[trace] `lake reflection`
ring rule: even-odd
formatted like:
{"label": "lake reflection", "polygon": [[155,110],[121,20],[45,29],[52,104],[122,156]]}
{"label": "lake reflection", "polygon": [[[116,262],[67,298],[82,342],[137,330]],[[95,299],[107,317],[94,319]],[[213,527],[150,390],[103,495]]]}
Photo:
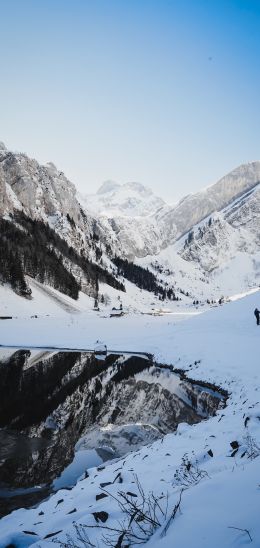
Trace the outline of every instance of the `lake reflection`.
{"label": "lake reflection", "polygon": [[140,355],[110,354],[97,359],[93,353],[87,352],[48,350],[24,350],[0,349],[0,511],[2,515],[14,508],[35,504],[40,498],[61,487],[71,487],[89,467],[98,465],[105,460],[120,456],[162,437],[166,433],[174,431],[179,422],[196,423],[209,414],[213,414],[221,401],[218,397],[179,378],[170,371],[165,371],[151,362],[149,358]]}

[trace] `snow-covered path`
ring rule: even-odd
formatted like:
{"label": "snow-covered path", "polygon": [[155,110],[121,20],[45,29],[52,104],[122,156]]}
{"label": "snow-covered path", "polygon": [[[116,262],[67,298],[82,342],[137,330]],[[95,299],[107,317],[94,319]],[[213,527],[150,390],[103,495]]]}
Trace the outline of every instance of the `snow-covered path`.
{"label": "snow-covered path", "polygon": [[[74,521],[90,525],[89,536],[94,545],[105,546],[101,538],[101,530],[91,529],[95,522],[92,512],[105,511],[109,514],[109,524],[114,525],[122,516],[114,499],[110,496],[96,501],[96,495],[101,492],[99,484],[114,480],[120,470],[122,483],[115,482],[106,489],[114,496],[120,491],[135,491],[134,474],[138,474],[145,492],[152,491],[158,495],[169,493],[169,511],[173,508],[179,498],[181,484],[176,481],[176,471],[181,471],[183,457],[186,453],[193,466],[207,473],[199,483],[184,491],[181,508],[164,538],[160,538],[160,528],[149,541],[149,546],[164,548],[175,546],[182,548],[220,548],[250,546],[260,548],[260,522],[259,518],[260,498],[260,457],[252,458],[260,452],[260,328],[256,326],[253,311],[256,305],[260,308],[260,293],[242,299],[181,322],[176,322],[173,317],[126,316],[115,320],[87,314],[71,318],[68,323],[56,322],[50,318],[13,323],[12,333],[3,325],[1,337],[5,344],[9,341],[43,343],[63,345],[70,339],[75,347],[83,346],[98,337],[104,339],[109,346],[141,350],[153,353],[157,361],[171,363],[187,372],[187,376],[217,384],[230,393],[226,409],[219,410],[216,416],[193,426],[179,425],[177,432],[137,452],[129,455],[121,461],[109,464],[99,471],[92,469],[89,478],[79,482],[71,491],[61,491],[35,509],[17,511],[0,521],[0,546],[4,547],[11,543],[18,547],[32,545],[39,548],[52,546],[52,537],[44,539],[46,535],[60,531],[55,538],[65,540],[65,533],[75,535]],[[37,536],[22,533],[26,530],[34,532]],[[247,533],[246,529],[250,532],[252,543]]]}

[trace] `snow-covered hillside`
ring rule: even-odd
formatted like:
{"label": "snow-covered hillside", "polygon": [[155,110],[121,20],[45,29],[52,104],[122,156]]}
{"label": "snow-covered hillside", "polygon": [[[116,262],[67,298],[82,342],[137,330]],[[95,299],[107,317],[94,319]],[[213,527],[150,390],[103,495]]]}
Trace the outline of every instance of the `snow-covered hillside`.
{"label": "snow-covered hillside", "polygon": [[[157,361],[172,364],[185,371],[188,377],[209,382],[221,387],[229,393],[226,407],[218,410],[216,416],[192,426],[181,423],[176,432],[115,462],[88,470],[88,478],[81,478],[72,490],[61,490],[37,507],[30,510],[19,509],[0,521],[0,542],[3,547],[13,544],[17,548],[32,546],[46,548],[54,542],[68,542],[68,534],[79,548],[87,545],[87,536],[94,547],[106,547],[104,539],[111,527],[110,536],[115,544],[127,519],[125,511],[131,502],[120,505],[124,493],[129,501],[140,503],[153,495],[162,509],[157,508],[157,519],[153,525],[142,518],[142,534],[150,547],[165,548],[173,546],[200,548],[229,548],[249,545],[258,548],[260,532],[258,511],[259,507],[260,414],[258,377],[259,327],[256,326],[253,311],[259,303],[259,293],[196,316],[184,322],[176,323],[174,318],[134,318],[130,316],[119,321],[116,329],[108,329],[109,319],[95,318],[89,324],[90,330],[79,330],[79,324],[71,324],[68,330],[61,322],[54,333],[52,326],[45,319],[45,335],[52,341],[68,343],[68,332],[72,347],[90,343],[95,332],[105,339],[110,347],[124,345],[133,350],[153,352]],[[12,341],[21,336],[24,340],[31,332],[31,342],[36,341],[30,326],[33,319],[16,325]],[[141,534],[139,524],[133,518],[130,532]],[[82,527],[77,531],[85,534],[85,543],[78,538],[75,524]],[[127,544],[128,535],[124,535],[121,547]]]}
{"label": "snow-covered hillside", "polygon": [[137,261],[142,265],[148,266],[161,274],[162,278],[189,292],[195,300],[218,299],[223,296],[228,297],[260,285],[260,185],[258,184],[231,202],[219,212],[214,212],[194,226],[176,242],[164,249],[157,256],[151,255]]}
{"label": "snow-covered hillside", "polygon": [[[10,316],[14,319],[28,318],[32,317],[37,320],[33,322],[35,330],[39,329],[39,319],[46,317],[50,323],[61,315],[66,321],[71,322],[71,315],[74,317],[73,322],[82,312],[88,314],[93,312],[95,298],[80,291],[78,299],[76,300],[64,294],[47,284],[43,284],[27,276],[26,281],[31,291],[31,299],[26,299],[16,293],[7,285],[0,285],[0,316],[6,317]],[[183,301],[173,301],[164,303],[152,293],[140,289],[134,284],[126,280],[125,281],[126,292],[123,292],[104,283],[100,283],[99,290],[99,301],[98,305],[99,309],[95,311],[94,316],[101,317],[109,317],[113,312],[113,308],[118,309],[122,303],[123,315],[134,314],[168,314],[178,312],[181,314],[189,313],[190,299],[183,297]],[[12,329],[10,329],[8,339],[3,339],[4,329],[4,319],[1,323],[1,332],[0,345],[5,344],[11,344],[13,336]],[[13,323],[7,322],[8,328],[12,327]],[[27,343],[21,339],[20,343],[22,346]],[[40,328],[40,334],[43,335],[42,328]],[[49,344],[46,338],[44,344]]]}

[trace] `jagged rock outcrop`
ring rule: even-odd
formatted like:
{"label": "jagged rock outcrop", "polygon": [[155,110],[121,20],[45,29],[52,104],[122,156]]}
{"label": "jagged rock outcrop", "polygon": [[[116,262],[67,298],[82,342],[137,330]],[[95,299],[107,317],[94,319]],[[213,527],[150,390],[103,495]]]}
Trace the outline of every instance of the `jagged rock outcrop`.
{"label": "jagged rock outcrop", "polygon": [[175,207],[164,215],[157,216],[158,222],[168,222],[172,219],[177,229],[176,237],[186,233],[190,228],[215,211],[220,211],[230,203],[240,196],[256,186],[260,181],[260,162],[252,162],[238,167],[225,176],[216,183],[202,191],[195,194],[190,195],[185,198]]}
{"label": "jagged rock outcrop", "polygon": [[253,255],[260,250],[260,184],[253,189],[247,192],[219,213],[213,214],[212,218],[201,224],[191,232],[191,236],[186,239],[184,246],[180,253],[185,260],[198,263],[205,271],[210,272],[222,266],[234,257],[239,253],[247,253]]}
{"label": "jagged rock outcrop", "polygon": [[9,151],[2,144],[0,148],[0,188],[1,192],[0,215],[8,214],[18,209],[23,211],[28,217],[46,222],[63,238],[71,245],[87,254],[90,250],[89,239],[93,237],[95,221],[92,216],[84,214],[76,196],[76,188],[54,164],[50,163],[45,166],[40,165],[37,161],[21,153],[16,153]]}

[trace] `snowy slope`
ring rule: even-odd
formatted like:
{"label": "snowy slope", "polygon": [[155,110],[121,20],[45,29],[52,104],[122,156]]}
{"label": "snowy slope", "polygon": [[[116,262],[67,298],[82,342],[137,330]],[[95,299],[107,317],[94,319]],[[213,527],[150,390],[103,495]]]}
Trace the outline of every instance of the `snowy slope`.
{"label": "snowy slope", "polygon": [[112,248],[117,255],[126,256],[128,259],[133,260],[137,257],[142,257],[152,253],[155,254],[159,253],[162,247],[162,242],[164,238],[164,234],[163,230],[156,222],[152,216],[138,216],[134,217],[130,216],[122,217],[111,217],[102,216],[102,226],[105,232],[106,238],[110,238],[110,243],[112,244]]}
{"label": "snowy slope", "polygon": [[[92,327],[114,347],[119,340],[133,349],[153,352],[157,360],[175,364],[194,379],[203,379],[223,388],[229,392],[226,408],[219,410],[216,416],[193,426],[180,424],[176,433],[167,435],[164,439],[127,456],[98,470],[94,468],[89,471],[89,477],[80,481],[72,490],[62,490],[36,508],[29,510],[20,509],[0,521],[0,537],[1,547],[12,543],[18,548],[31,545],[46,548],[53,545],[52,540],[66,541],[66,534],[72,535],[79,547],[83,546],[76,538],[76,531],[73,523],[88,525],[87,533],[93,546],[105,547],[102,535],[105,531],[97,527],[93,512],[108,512],[106,526],[118,528],[118,521],[124,520],[124,515],[116,500],[121,492],[135,494],[140,501],[140,495],[136,481],[137,474],[146,497],[151,491],[160,498],[160,505],[167,516],[157,515],[160,523],[151,536],[148,545],[163,548],[174,546],[201,548],[237,547],[249,545],[258,548],[260,539],[260,526],[258,512],[260,499],[259,481],[260,444],[259,361],[259,329],[255,324],[252,311],[259,302],[259,293],[176,324],[171,318],[146,319],[140,316],[137,329],[131,330],[131,318],[125,319],[116,330],[108,331],[106,322],[100,318],[92,322]],[[121,483],[117,481],[106,487],[108,497],[96,501],[96,495],[103,492],[99,484],[113,481],[120,471]],[[79,343],[78,326],[70,327],[71,344]],[[181,490],[182,494],[180,510],[163,531],[174,507],[179,502]],[[55,338],[68,337],[60,325]],[[189,463],[189,467],[185,469],[185,458]],[[53,337],[50,326],[49,335]]]}
{"label": "snowy slope", "polygon": [[[30,299],[26,299],[16,293],[7,285],[0,285],[1,316],[11,316],[14,318],[26,318],[34,316],[40,317],[45,316],[66,316],[66,312],[70,314],[80,313],[84,310],[93,308],[93,299],[81,292],[77,301],[61,293],[48,285],[44,285],[28,277],[27,280],[32,292]],[[8,325],[10,329],[10,321]]]}
{"label": "snowy slope", "polygon": [[[183,258],[199,262],[205,270],[210,271],[221,265],[222,261],[230,255],[235,255],[238,251],[252,253],[258,251],[260,241],[259,237],[260,231],[260,185],[257,185],[253,190],[247,193],[224,209],[218,214],[215,213],[206,223],[202,223],[194,232],[192,240],[185,248],[182,253]],[[215,255],[210,256],[215,250]]]}
{"label": "snowy slope", "polygon": [[[83,312],[88,313],[93,311],[94,303],[94,298],[80,291],[78,301],[73,299],[50,286],[39,282],[27,276],[26,280],[32,292],[29,300],[17,294],[7,285],[0,285],[0,316],[11,316],[16,319],[19,318],[29,318],[33,316],[37,316],[37,321],[34,329],[39,328],[39,318],[45,317],[54,318],[54,324],[56,317],[61,316],[65,318],[69,323],[71,314],[77,315]],[[145,290],[141,290],[132,283],[126,280],[125,283],[126,292],[124,293],[104,283],[100,283],[99,288],[99,312],[94,313],[99,316],[109,317],[112,312],[113,307],[118,308],[122,302],[124,314],[148,314],[157,312],[166,313],[177,311],[185,313],[189,307],[189,299],[185,299],[181,302],[172,301],[163,303],[153,294]],[[0,344],[3,344],[3,334],[4,320],[1,324],[1,337]],[[13,334],[11,328],[8,339],[11,345]],[[8,328],[13,325],[8,322]],[[104,301],[100,302],[101,296]],[[21,341],[21,345],[25,344]]]}
{"label": "snowy slope", "polygon": [[193,226],[190,231],[182,236],[179,240],[156,255],[149,256],[138,261],[142,265],[161,272],[162,278],[189,292],[195,300],[218,299],[223,296],[228,297],[260,285],[260,185],[258,184],[253,188],[234,200],[219,212],[215,212]]}

